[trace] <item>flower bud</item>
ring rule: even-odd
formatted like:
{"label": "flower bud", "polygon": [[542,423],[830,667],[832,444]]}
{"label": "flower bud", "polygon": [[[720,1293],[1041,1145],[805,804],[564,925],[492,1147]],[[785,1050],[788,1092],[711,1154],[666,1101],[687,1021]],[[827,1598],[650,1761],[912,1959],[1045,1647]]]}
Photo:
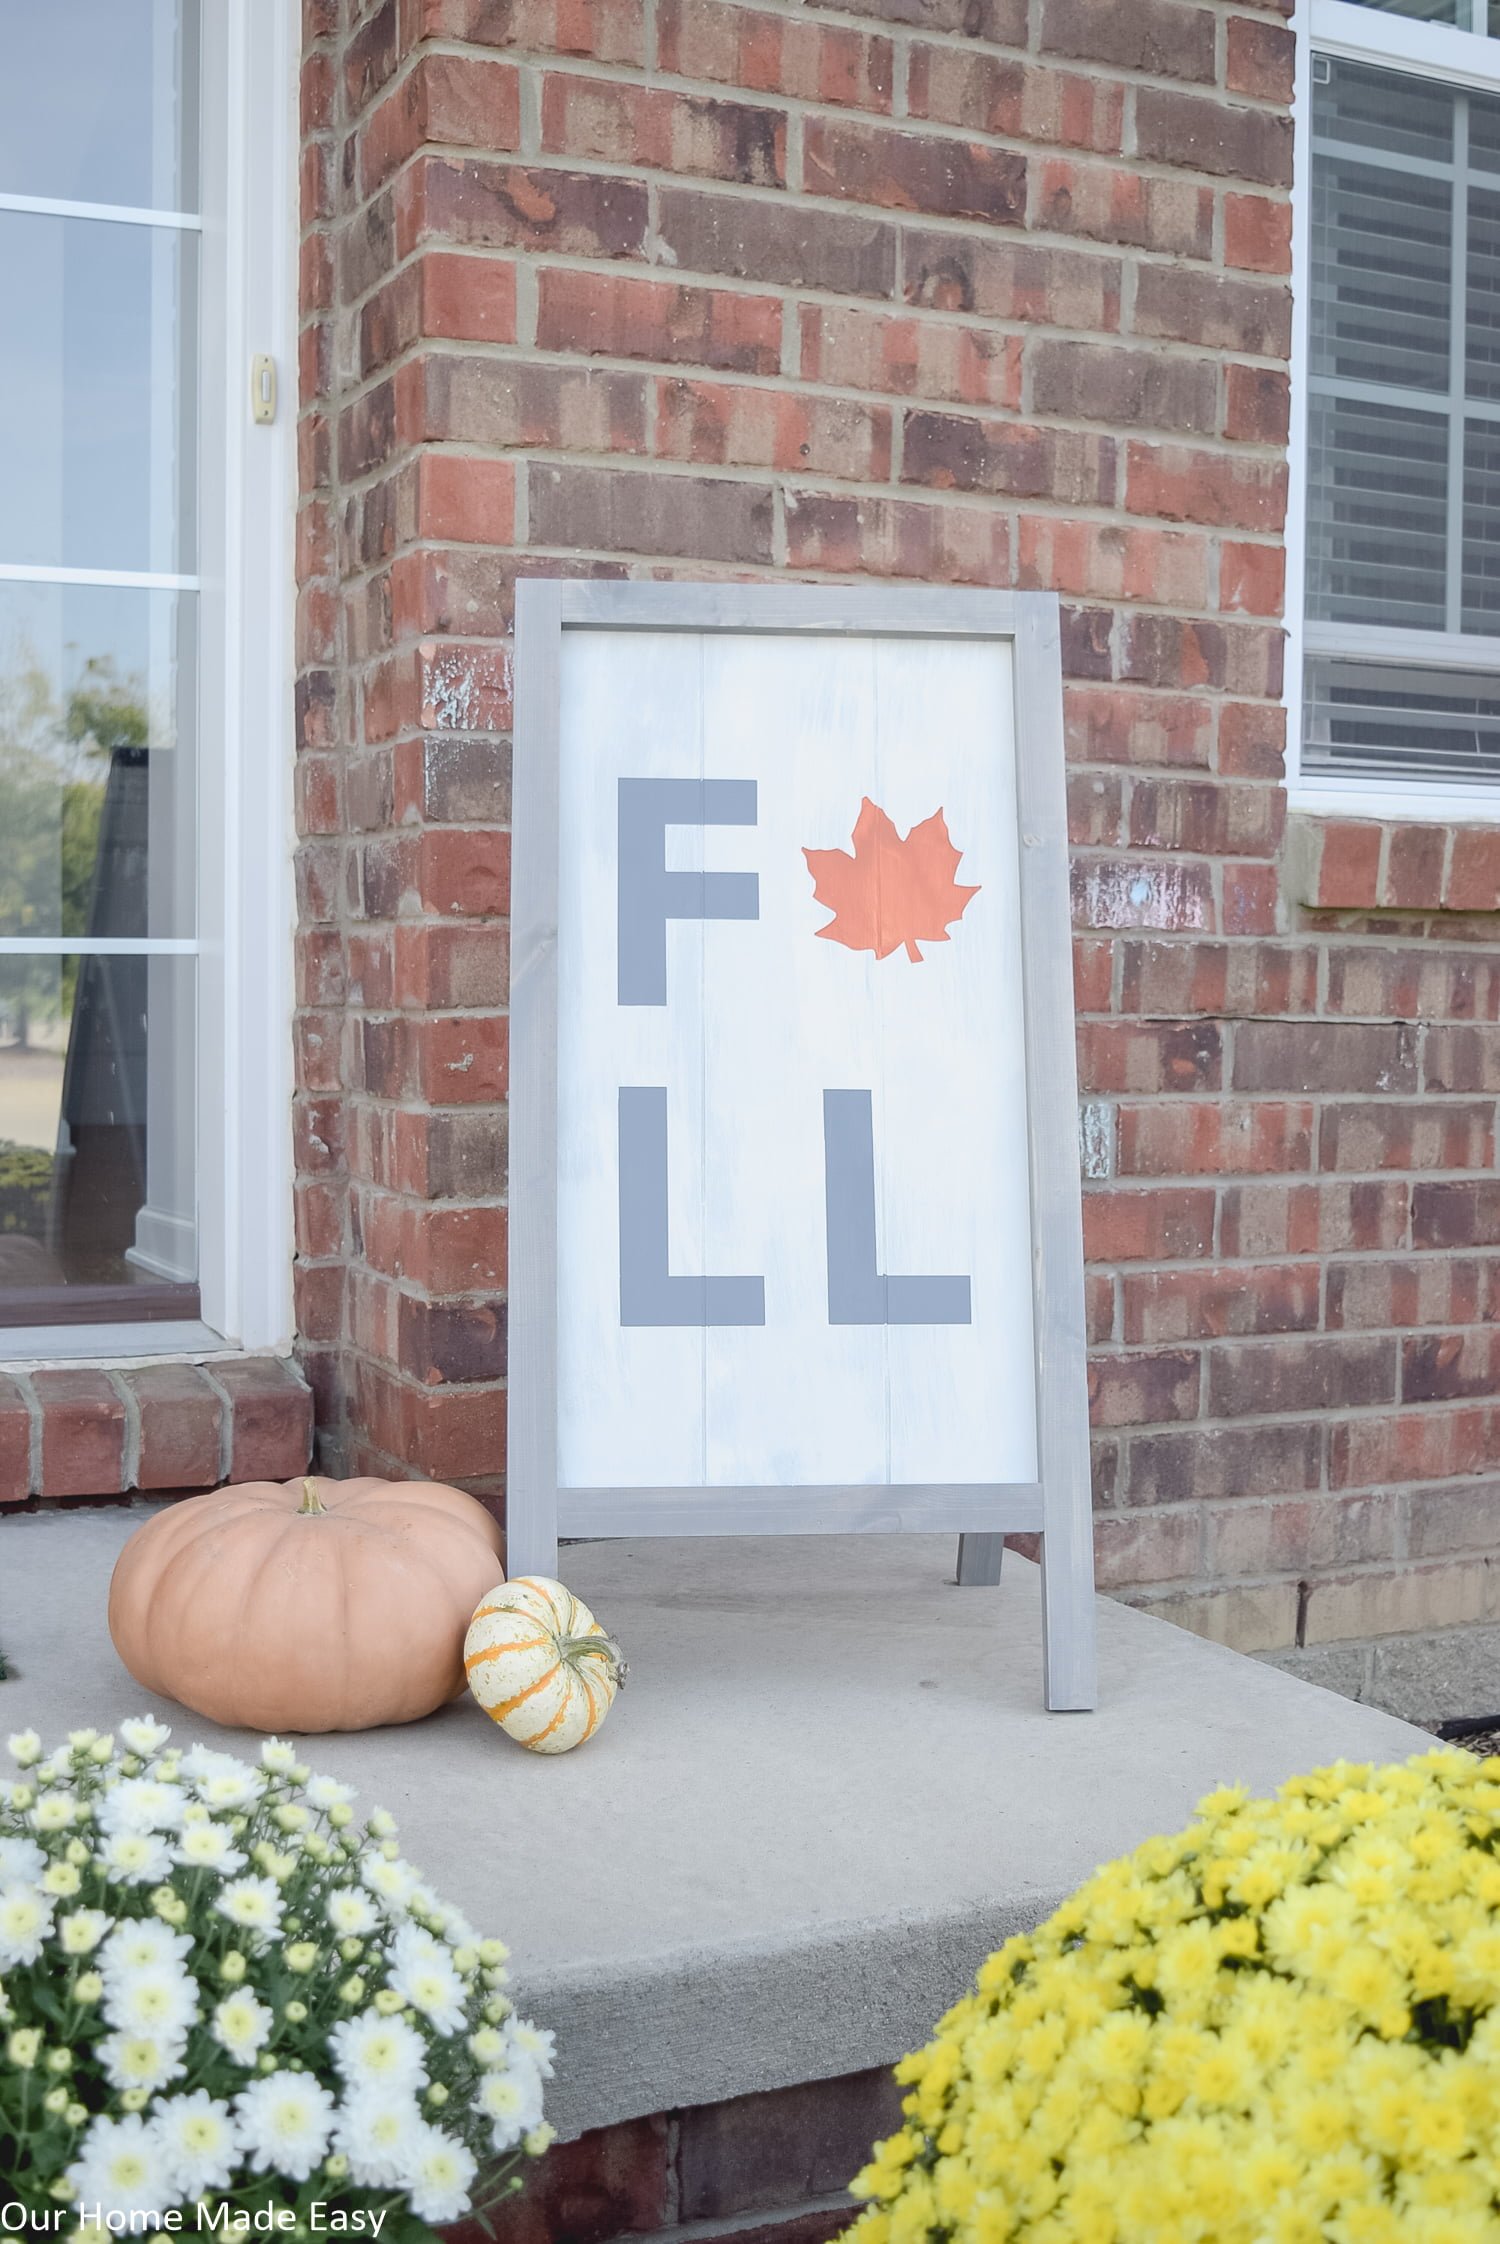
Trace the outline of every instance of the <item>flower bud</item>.
{"label": "flower bud", "polygon": [[504,1942],[496,1938],[487,1938],[480,1943],[479,1956],[481,1962],[484,1966],[492,1968],[505,1964],[509,1957],[509,1950]]}
{"label": "flower bud", "polygon": [[375,1995],[374,2006],[381,2016],[396,2016],[406,2008],[405,2000],[397,1990],[389,1987],[382,1987]]}
{"label": "flower bud", "polygon": [[284,2005],[283,2015],[290,2023],[299,2024],[305,2021],[308,2015],[307,2005],[300,2000],[294,1999]]}
{"label": "flower bud", "polygon": [[[60,2176],[48,2185],[48,2196],[59,2202],[69,2202],[76,2194],[75,2185],[64,2176]],[[70,2123],[76,2125],[78,2121]]]}
{"label": "flower bud", "polygon": [[426,2091],[426,2102],[435,2108],[441,2108],[449,2099],[449,2090],[439,2082],[433,2082]]}
{"label": "flower bud", "polygon": [[73,2102],[68,2104],[64,2115],[70,2128],[76,2129],[83,2124],[88,2116],[87,2109],[81,2102]]}
{"label": "flower bud", "polygon": [[304,1975],[312,1971],[319,1959],[319,1949],[313,1941],[298,1941],[287,1947],[284,1952],[288,1969],[294,1974]]}
{"label": "flower bud", "polygon": [[328,1821],[336,1829],[343,1829],[353,1821],[353,1812],[348,1802],[338,1802],[328,1810]]}
{"label": "flower bud", "polygon": [[269,2052],[264,2052],[258,2060],[258,2070],[265,2075],[277,2069],[279,2060]]}
{"label": "flower bud", "polygon": [[73,1993],[75,2001],[84,2005],[92,2004],[100,2000],[104,1991],[103,1979],[99,1973],[91,1971],[80,1975],[74,1984]]}
{"label": "flower bud", "polygon": [[87,1844],[80,1837],[70,1840],[65,1850],[65,1860],[72,1866],[81,1868],[89,1863],[90,1856]]}
{"label": "flower bud", "polygon": [[365,1981],[357,1974],[345,1980],[338,1989],[340,1999],[351,2005],[362,2001],[365,1991]]}
{"label": "flower bud", "polygon": [[556,2130],[550,2123],[544,2121],[523,2136],[523,2147],[527,2155],[534,2157],[541,2156],[550,2146],[556,2138]]}
{"label": "flower bud", "polygon": [[7,1740],[7,1748],[12,1759],[22,1768],[34,1765],[41,1756],[41,1740],[37,1732],[29,1729],[10,1735]]}
{"label": "flower bud", "polygon": [[331,2180],[343,2180],[349,2172],[349,2160],[343,2153],[334,2153],[325,2160],[323,2171],[326,2177]]}
{"label": "flower bud", "polygon": [[347,1937],[340,1944],[340,1953],[343,1959],[348,1962],[356,1962],[363,1952],[364,1944],[361,1940],[353,1937]]}
{"label": "flower bud", "polygon": [[57,2087],[48,2091],[42,2100],[44,2110],[54,2116],[65,2114],[70,2100],[69,2091],[64,2087]]}
{"label": "flower bud", "polygon": [[46,2060],[47,2069],[56,2074],[65,2073],[72,2069],[73,2057],[71,2050],[62,2046],[56,2046],[49,2051]]}
{"label": "flower bud", "polygon": [[98,1765],[107,1765],[113,1756],[114,1746],[113,1734],[105,1734],[95,1740],[89,1751],[89,1758]]}
{"label": "flower bud", "polygon": [[247,1968],[245,1956],[237,1950],[231,1950],[222,1958],[219,1969],[219,1976],[227,1985],[238,1985],[243,1981]]}
{"label": "flower bud", "polygon": [[133,2088],[121,2092],[119,2099],[121,2108],[127,2112],[135,2113],[144,2110],[149,2100],[149,2091],[143,2088]]}
{"label": "flower bud", "polygon": [[36,2064],[41,2051],[43,2037],[40,2030],[33,2027],[14,2030],[7,2039],[6,2054],[8,2061],[20,2070],[30,2070]]}

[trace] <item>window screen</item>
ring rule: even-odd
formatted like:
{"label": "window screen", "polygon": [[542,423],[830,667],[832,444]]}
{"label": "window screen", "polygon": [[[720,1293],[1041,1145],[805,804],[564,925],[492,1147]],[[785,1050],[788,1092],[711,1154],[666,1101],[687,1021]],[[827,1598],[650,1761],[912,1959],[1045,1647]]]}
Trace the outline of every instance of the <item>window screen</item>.
{"label": "window screen", "polygon": [[[1500,97],[1320,56],[1315,67],[1309,400],[1304,769],[1439,778],[1500,776],[1500,659],[1500,552]],[[1395,632],[1431,635],[1430,650],[1404,642],[1401,666],[1388,659]],[[1453,21],[1427,4],[1398,11]],[[1495,649],[1454,645],[1467,636],[1498,642]]]}

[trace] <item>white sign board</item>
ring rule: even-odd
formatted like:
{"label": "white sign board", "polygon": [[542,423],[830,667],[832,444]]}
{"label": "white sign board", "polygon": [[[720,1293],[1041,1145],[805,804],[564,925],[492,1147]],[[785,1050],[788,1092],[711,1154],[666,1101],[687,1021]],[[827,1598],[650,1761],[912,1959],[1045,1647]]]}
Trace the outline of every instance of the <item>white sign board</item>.
{"label": "white sign board", "polygon": [[1092,1704],[1092,1589],[1065,826],[1055,603],[1049,596],[531,582],[519,586],[512,1027],[510,1571],[555,1571],[556,1535],[961,1530],[961,1579],[995,1579],[1005,1531],[1041,1531],[1047,1580],[1049,1705]]}

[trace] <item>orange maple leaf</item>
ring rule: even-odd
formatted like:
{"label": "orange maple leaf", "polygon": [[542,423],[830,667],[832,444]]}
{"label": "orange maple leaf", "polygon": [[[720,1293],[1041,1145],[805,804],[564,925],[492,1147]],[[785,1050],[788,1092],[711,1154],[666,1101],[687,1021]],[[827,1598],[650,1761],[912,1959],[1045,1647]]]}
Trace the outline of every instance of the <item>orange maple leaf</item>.
{"label": "orange maple leaf", "polygon": [[818,935],[856,950],[871,949],[881,960],[903,946],[912,962],[923,962],[917,943],[948,941],[948,925],[958,919],[979,888],[956,885],[953,878],[963,855],[951,842],[942,807],[912,829],[903,841],[889,815],[865,797],[852,836],[855,851],[803,849],[813,879],[815,899],[835,912],[834,919],[816,931]]}

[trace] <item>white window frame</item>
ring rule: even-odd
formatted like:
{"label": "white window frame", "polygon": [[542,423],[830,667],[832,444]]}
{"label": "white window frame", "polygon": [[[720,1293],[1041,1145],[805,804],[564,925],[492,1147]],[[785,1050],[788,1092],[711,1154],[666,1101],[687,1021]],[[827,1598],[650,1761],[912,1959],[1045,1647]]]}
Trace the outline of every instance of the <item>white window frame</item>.
{"label": "white window frame", "polygon": [[[1302,773],[1303,666],[1307,653],[1362,653],[1346,626],[1308,623],[1305,615],[1311,245],[1311,121],[1314,55],[1329,55],[1500,95],[1500,38],[1423,21],[1350,0],[1300,0],[1292,21],[1296,40],[1294,130],[1297,155],[1293,191],[1293,293],[1291,411],[1286,549],[1286,628],[1287,788],[1290,808],[1313,813],[1450,822],[1500,822],[1500,781],[1469,783],[1415,779],[1382,783],[1373,777]],[[1380,652],[1387,657],[1448,670],[1492,666],[1500,676],[1500,636],[1393,630],[1381,635]],[[1500,31],[1500,3],[1488,1]],[[1469,0],[1469,6],[1482,10],[1486,0]]]}
{"label": "white window frame", "polygon": [[[83,570],[3,568],[4,576],[199,589],[199,926],[194,939],[139,940],[131,950],[197,954],[197,1219],[201,1321],[48,1325],[0,1330],[0,1361],[13,1364],[288,1351],[293,1337],[292,1061],[294,902],[293,714],[297,383],[298,72],[301,34],[299,0],[205,0],[202,31],[203,86],[200,461],[222,465],[222,475],[201,473],[200,576],[183,578]],[[280,396],[270,425],[252,422],[250,368],[255,353],[274,359]],[[162,218],[162,214],[46,203],[56,215]]]}

